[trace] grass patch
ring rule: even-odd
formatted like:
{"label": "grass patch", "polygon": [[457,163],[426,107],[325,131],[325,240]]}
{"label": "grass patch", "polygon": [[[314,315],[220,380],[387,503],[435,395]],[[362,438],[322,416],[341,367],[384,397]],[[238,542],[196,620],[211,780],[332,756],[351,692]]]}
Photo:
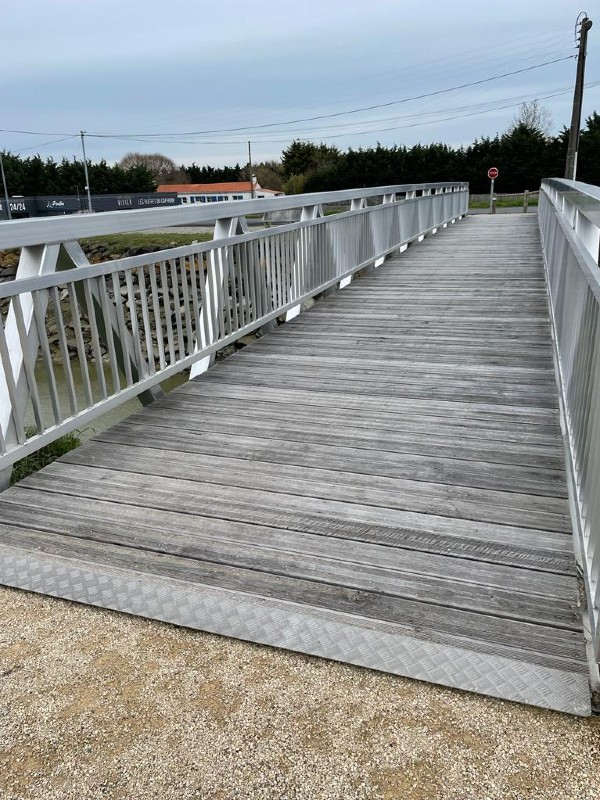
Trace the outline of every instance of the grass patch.
{"label": "grass patch", "polygon": [[[76,433],[71,433],[63,436],[32,454],[15,463],[12,473],[10,483],[12,485],[48,465],[63,455],[76,448],[81,444],[81,440]],[[29,428],[26,432],[28,439],[36,433],[36,428]]]}
{"label": "grass patch", "polygon": [[100,246],[108,248],[112,254],[120,255],[131,249],[155,248],[166,249],[175,246],[183,246],[198,242],[212,241],[212,234],[203,232],[191,233],[152,233],[136,232],[105,235],[81,239],[80,244],[88,249]]}
{"label": "grass patch", "polygon": [[[523,208],[523,199],[502,199],[498,198],[496,201],[496,208]],[[490,204],[488,199],[485,201],[471,201],[469,204],[469,208],[473,208],[477,209],[482,208],[489,208]],[[528,207],[538,206],[538,197],[529,199],[528,203]]]}

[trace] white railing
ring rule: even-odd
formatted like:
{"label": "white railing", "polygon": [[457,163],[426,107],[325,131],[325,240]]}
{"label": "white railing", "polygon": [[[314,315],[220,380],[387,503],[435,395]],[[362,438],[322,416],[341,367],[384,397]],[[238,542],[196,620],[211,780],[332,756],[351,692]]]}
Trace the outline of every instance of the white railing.
{"label": "white railing", "polygon": [[600,188],[560,179],[548,179],[543,182],[538,209],[551,306],[554,344],[558,367],[563,416],[566,424],[568,443],[568,460],[578,555],[586,587],[588,611],[596,660],[600,662],[600,271],[598,266],[600,237]]}
{"label": "white railing", "polygon": [[[383,261],[386,255],[468,213],[468,186],[465,182],[394,186],[254,201],[229,202],[207,207],[197,206],[60,217],[0,223],[0,249],[22,248],[16,279],[0,286],[0,470],[5,486],[13,462],[134,396],[150,401],[163,380],[190,366],[193,376],[207,368],[216,351],[284,314],[294,317],[303,301],[341,283],[345,285],[357,270]],[[215,221],[215,240],[91,265],[78,242],[85,237]],[[299,222],[248,233],[245,215],[300,209]],[[323,204],[346,204],[349,210],[323,217]]]}

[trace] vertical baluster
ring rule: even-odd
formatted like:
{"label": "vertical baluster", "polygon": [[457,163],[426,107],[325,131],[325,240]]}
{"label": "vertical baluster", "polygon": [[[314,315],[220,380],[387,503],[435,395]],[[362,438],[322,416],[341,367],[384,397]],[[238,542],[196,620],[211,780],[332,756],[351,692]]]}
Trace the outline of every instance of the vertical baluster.
{"label": "vertical baluster", "polygon": [[57,324],[57,329],[61,354],[66,380],[69,405],[72,417],[78,413],[78,407],[70,358],[65,332],[65,325],[61,307],[60,295],[57,287],[53,287],[49,290],[55,317]]}
{"label": "vertical baluster", "polygon": [[243,315],[243,325],[244,327],[251,323],[256,316],[254,285],[253,278],[248,268],[248,264],[246,242],[241,242],[237,247],[237,257],[242,278],[243,307],[242,305]]}
{"label": "vertical baluster", "polygon": [[32,407],[36,424],[37,432],[41,434],[45,430],[35,371],[35,362],[37,353],[31,354],[29,339],[24,320],[20,296],[14,295],[11,304],[14,313],[22,356],[23,356],[23,365],[30,396],[32,403]]}
{"label": "vertical baluster", "polygon": [[46,316],[44,312],[45,302],[43,308],[40,296],[41,291],[47,296],[47,290],[39,290],[32,293],[34,316],[38,333],[38,337],[47,379],[49,394],[54,420],[57,425],[61,422],[61,411],[55,374],[49,343],[46,322]]}
{"label": "vertical baluster", "polygon": [[199,350],[202,346],[201,335],[200,306],[201,308],[199,297],[198,278],[200,278],[200,283],[203,283],[203,276],[201,270],[202,261],[198,254],[195,253],[190,256],[190,290],[192,302],[193,324],[193,338],[190,338],[189,343],[190,353],[194,352],[193,342],[195,341]]}
{"label": "vertical baluster", "polygon": [[201,339],[202,347],[207,347],[211,342],[211,331],[214,331],[212,304],[210,293],[210,278],[209,274],[210,268],[210,262],[207,254],[199,254],[199,275],[198,275],[201,300],[202,320],[202,331],[199,331],[199,335],[204,337]]}
{"label": "vertical baluster", "polygon": [[324,238],[325,229],[324,225],[318,225],[314,224],[314,229],[317,236],[318,246],[318,257],[319,279],[320,285],[324,284],[327,278],[327,274],[325,266],[325,243]]}
{"label": "vertical baluster", "polygon": [[284,303],[284,277],[283,264],[282,241],[282,234],[277,234],[273,237],[272,244],[274,251],[274,255],[277,286],[277,306],[280,310]]}
{"label": "vertical baluster", "polygon": [[[230,318],[229,293],[227,287],[225,287],[225,267],[223,251],[223,247],[217,247],[214,251],[214,261],[212,273],[212,277],[215,302],[215,317],[217,334],[217,338],[221,339],[230,332]],[[227,296],[227,303],[224,301]]]}
{"label": "vertical baluster", "polygon": [[162,297],[169,355],[169,365],[174,364],[176,360],[175,355],[172,319],[172,310],[166,270],[166,261],[160,261],[160,269]]}
{"label": "vertical baluster", "polygon": [[[183,268],[182,259],[176,258],[169,259],[169,266],[171,281],[177,336],[177,342],[178,346],[175,348],[178,353],[177,359],[180,360],[185,357],[185,352],[181,310],[181,302],[180,283],[179,276]],[[181,278],[183,282],[183,275]]]}
{"label": "vertical baluster", "polygon": [[308,244],[307,240],[306,229],[303,227],[299,229],[300,253],[300,277],[302,294],[309,292],[311,287],[309,279],[308,256]]}
{"label": "vertical baluster", "polygon": [[127,292],[127,305],[129,310],[132,339],[135,355],[136,364],[138,372],[138,382],[143,376],[143,368],[144,358],[141,347],[141,333],[138,318],[138,313],[135,300],[135,294],[133,278],[133,269],[127,269],[124,274]]}
{"label": "vertical baluster", "polygon": [[112,326],[108,294],[104,275],[94,279],[97,288],[97,292],[100,299],[103,322],[104,333],[108,352],[113,394],[120,392],[121,388],[114,338],[114,334]]}
{"label": "vertical baluster", "polygon": [[295,276],[295,272],[294,255],[292,241],[293,234],[289,231],[284,234],[286,256],[285,260],[286,264],[286,281],[287,293],[286,304],[292,303],[297,295]]}
{"label": "vertical baluster", "polygon": [[92,349],[96,364],[96,370],[100,391],[103,399],[107,399],[107,389],[104,370],[103,358],[99,338],[96,315],[97,310],[100,311],[99,305],[94,301],[91,290],[91,281],[94,279],[88,279],[83,282],[84,294],[86,305],[86,310],[89,323],[92,342]]}
{"label": "vertical baluster", "polygon": [[238,284],[238,270],[235,265],[233,251],[234,245],[229,245],[226,249],[226,256],[229,279],[231,306],[231,329],[233,333],[241,328],[239,311],[241,307],[240,300],[240,290]]}
{"label": "vertical baluster", "polygon": [[[142,266],[137,268],[136,273],[137,284],[140,297],[140,304],[142,312],[142,318],[146,348],[146,355],[148,366],[149,374],[154,375],[156,370],[155,365],[155,356],[147,293],[145,267]],[[132,293],[133,308],[135,308],[134,294]],[[154,265],[150,264],[148,270],[154,270]]]}
{"label": "vertical baluster", "polygon": [[72,319],[78,354],[79,367],[85,395],[86,406],[91,407],[94,403],[86,352],[83,336],[80,311],[75,284],[69,283],[67,286]]}
{"label": "vertical baluster", "polygon": [[120,279],[118,273],[112,273],[112,284],[114,299],[114,304],[116,308],[117,325],[124,372],[127,386],[131,386],[133,383],[130,356],[127,345],[128,334],[125,323],[124,312],[121,293]]}
{"label": "vertical baluster", "polygon": [[285,289],[284,296],[284,305],[286,305],[292,301],[293,297],[293,260],[291,259],[290,244],[290,237],[289,232],[283,232],[283,246],[284,258],[283,262],[284,268],[284,285]]}
{"label": "vertical baluster", "polygon": [[229,261],[229,246],[224,246],[219,249],[219,255],[220,275],[219,286],[221,290],[223,316],[225,324],[224,331],[224,335],[228,335],[234,332],[234,313],[233,309],[234,303],[234,286],[232,285]]}
{"label": "vertical baluster", "polygon": [[247,261],[251,282],[252,280],[254,301],[253,310],[253,319],[255,320],[264,316],[264,297],[262,276],[256,253],[255,241],[244,243],[245,256]]}
{"label": "vertical baluster", "polygon": [[267,259],[265,238],[261,237],[260,239],[254,240],[253,245],[261,281],[262,305],[266,316],[273,311],[272,290],[272,283]]}
{"label": "vertical baluster", "polygon": [[193,354],[194,329],[191,322],[190,301],[190,294],[188,282],[188,271],[190,281],[193,274],[194,254],[180,258],[182,300],[184,313],[185,329],[185,339],[186,345],[183,351],[183,355],[189,354]]}
{"label": "vertical baluster", "polygon": [[277,272],[278,296],[278,308],[281,309],[285,301],[285,269],[283,243],[283,234],[279,233],[275,238],[276,262]]}
{"label": "vertical baluster", "polygon": [[[15,430],[18,443],[22,444],[26,441],[24,420],[20,412],[20,405],[11,362],[4,329],[4,322],[0,319],[0,360],[2,364],[5,379],[11,406],[11,417]],[[41,421],[38,422],[38,430],[41,430]],[[4,451],[6,447],[5,441],[3,447]]]}
{"label": "vertical baluster", "polygon": [[154,322],[154,326],[156,333],[159,358],[159,366],[161,370],[166,369],[166,357],[164,345],[163,331],[161,310],[161,306],[159,301],[157,280],[156,275],[156,264],[150,264],[148,268],[151,286],[152,308]]}

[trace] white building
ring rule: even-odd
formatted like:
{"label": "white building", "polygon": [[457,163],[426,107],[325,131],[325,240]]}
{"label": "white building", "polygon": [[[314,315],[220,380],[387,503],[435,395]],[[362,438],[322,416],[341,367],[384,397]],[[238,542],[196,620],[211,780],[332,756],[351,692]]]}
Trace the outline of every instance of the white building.
{"label": "white building", "polygon": [[[157,192],[176,192],[181,199],[183,204],[244,200],[252,198],[252,186],[250,181],[236,181],[210,184],[165,184],[158,187]],[[283,192],[262,188],[254,178],[254,199],[270,198],[283,195]]]}

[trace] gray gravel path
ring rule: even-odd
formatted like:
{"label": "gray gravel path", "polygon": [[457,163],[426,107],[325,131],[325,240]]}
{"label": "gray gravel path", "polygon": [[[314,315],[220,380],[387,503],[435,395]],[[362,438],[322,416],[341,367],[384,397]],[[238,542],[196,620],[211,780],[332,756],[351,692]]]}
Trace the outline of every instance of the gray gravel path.
{"label": "gray gravel path", "polygon": [[596,800],[600,795],[600,718],[580,719],[472,695],[378,673],[17,591],[0,587],[0,800],[115,800],[153,798],[164,800],[284,800],[581,800]]}

